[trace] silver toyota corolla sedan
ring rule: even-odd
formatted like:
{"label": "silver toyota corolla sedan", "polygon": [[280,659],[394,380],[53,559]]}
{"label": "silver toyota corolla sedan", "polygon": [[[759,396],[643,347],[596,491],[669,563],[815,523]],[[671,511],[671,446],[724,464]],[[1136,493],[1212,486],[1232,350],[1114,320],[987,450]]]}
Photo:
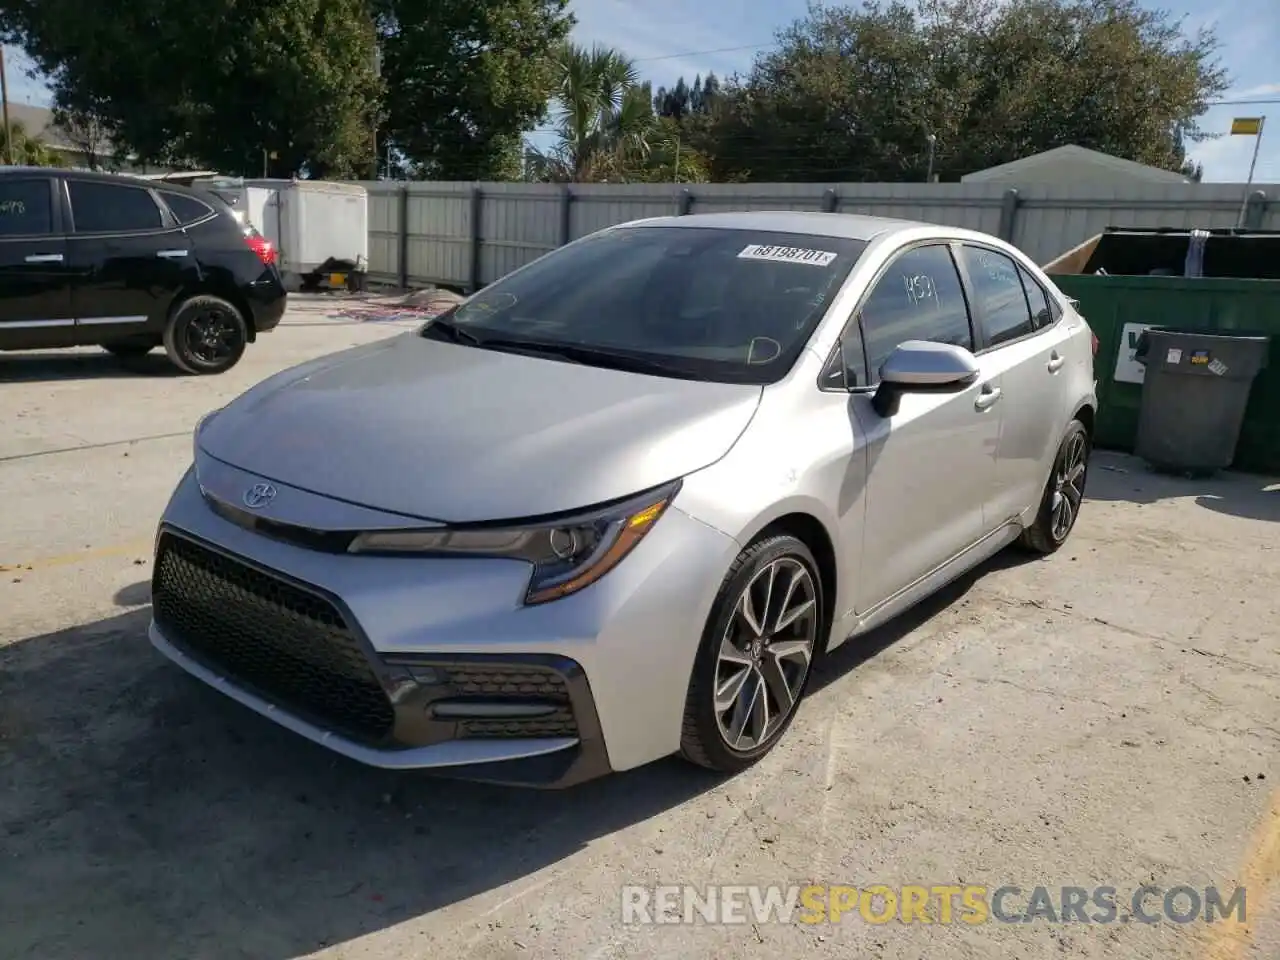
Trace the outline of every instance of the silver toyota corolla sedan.
{"label": "silver toyota corolla sedan", "polygon": [[1092,331],[1045,274],[1016,249],[988,235],[940,226],[838,214],[775,212],[670,217],[628,223],[592,234],[515,271],[418,330],[319,359],[271,377],[199,423],[193,460],[160,521],[153,578],[153,644],[192,674],[281,725],[358,761],[386,768],[425,768],[499,782],[562,786],[674,754],[727,773],[754,763],[785,735],[819,656],[887,620],[1014,541],[1039,554],[1055,551],[1069,535],[1081,505],[1096,407]]}

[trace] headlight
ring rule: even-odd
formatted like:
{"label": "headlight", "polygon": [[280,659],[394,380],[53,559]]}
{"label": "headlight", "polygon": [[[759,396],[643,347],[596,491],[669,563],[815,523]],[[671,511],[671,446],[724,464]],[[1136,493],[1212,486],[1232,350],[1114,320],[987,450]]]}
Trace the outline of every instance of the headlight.
{"label": "headlight", "polygon": [[357,536],[348,548],[351,553],[367,553],[497,557],[523,560],[534,565],[525,604],[539,604],[575,593],[594,583],[619,564],[657,522],[680,488],[678,481],[615,505],[573,516],[516,526],[473,525],[448,528],[365,532]]}

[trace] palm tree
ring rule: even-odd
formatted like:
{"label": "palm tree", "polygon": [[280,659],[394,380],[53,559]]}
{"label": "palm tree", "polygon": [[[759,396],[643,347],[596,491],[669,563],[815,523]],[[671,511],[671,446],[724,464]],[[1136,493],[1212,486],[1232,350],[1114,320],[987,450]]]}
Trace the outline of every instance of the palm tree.
{"label": "palm tree", "polygon": [[[0,124],[0,157],[11,161],[14,165],[25,166],[61,167],[65,164],[62,156],[55,150],[39,138],[29,134],[21,122],[11,120],[7,131]],[[8,149],[12,140],[12,155]]]}
{"label": "palm tree", "polygon": [[646,160],[654,117],[647,87],[639,84],[637,71],[632,61],[616,50],[598,45],[589,49],[570,42],[561,46],[556,55],[558,78],[554,97],[558,143],[548,151],[531,150],[527,158],[533,179],[576,182],[624,179],[629,165]]}

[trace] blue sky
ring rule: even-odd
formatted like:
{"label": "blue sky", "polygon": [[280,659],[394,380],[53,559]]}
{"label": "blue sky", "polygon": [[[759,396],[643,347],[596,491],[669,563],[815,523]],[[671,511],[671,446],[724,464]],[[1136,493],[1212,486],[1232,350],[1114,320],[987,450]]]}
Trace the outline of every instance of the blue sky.
{"label": "blue sky", "polygon": [[[806,12],[805,0],[581,0],[571,0],[578,22],[575,34],[577,41],[615,46],[635,59],[645,78],[657,85],[669,85],[682,74],[691,82],[695,74],[711,71],[723,76],[748,70],[754,56],[771,45],[775,31]],[[1205,0],[1170,0],[1161,4],[1183,18],[1188,31],[1214,26],[1222,44],[1221,57],[1233,80],[1227,99],[1275,99],[1277,103],[1213,107],[1201,123],[1206,130],[1226,134],[1233,116],[1270,115],[1271,130],[1264,135],[1254,178],[1258,183],[1280,183],[1280,6],[1273,0],[1237,0],[1225,14]],[[1205,180],[1220,182],[1245,182],[1255,138],[1225,136],[1194,146],[1192,156],[1205,165]],[[12,99],[39,104],[48,103],[47,89],[19,74],[25,61],[20,52],[7,49]]]}

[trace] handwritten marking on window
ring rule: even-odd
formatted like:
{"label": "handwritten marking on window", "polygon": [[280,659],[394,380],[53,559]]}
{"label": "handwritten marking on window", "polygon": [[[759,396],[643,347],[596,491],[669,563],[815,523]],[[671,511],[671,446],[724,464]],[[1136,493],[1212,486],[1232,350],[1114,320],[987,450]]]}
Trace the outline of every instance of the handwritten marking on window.
{"label": "handwritten marking on window", "polygon": [[1000,283],[1012,285],[1017,285],[1021,282],[1017,278],[1016,271],[1011,262],[1000,256],[985,252],[980,252],[977,256],[978,263],[989,280]]}
{"label": "handwritten marking on window", "polygon": [[913,275],[903,274],[902,278],[907,297],[912,306],[918,306],[923,302],[930,301],[940,310],[942,305],[933,279],[925,274],[919,274]]}
{"label": "handwritten marking on window", "polygon": [[21,200],[0,200],[0,216],[23,216],[26,212],[25,202]]}

